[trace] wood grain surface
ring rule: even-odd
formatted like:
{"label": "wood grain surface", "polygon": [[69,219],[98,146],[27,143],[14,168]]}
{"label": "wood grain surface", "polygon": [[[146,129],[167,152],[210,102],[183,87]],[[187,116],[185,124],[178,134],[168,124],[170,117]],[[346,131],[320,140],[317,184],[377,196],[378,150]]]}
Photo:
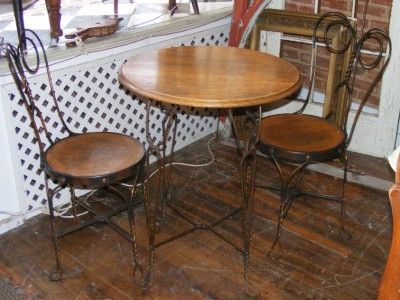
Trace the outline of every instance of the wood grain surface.
{"label": "wood grain surface", "polygon": [[287,114],[281,114],[264,118],[261,123],[260,139],[262,142],[277,148],[290,151],[311,153],[316,152],[321,152],[335,149],[344,144],[345,139],[345,135],[343,131],[335,125],[324,119],[314,116],[309,115]]}
{"label": "wood grain surface", "polygon": [[123,171],[138,163],[144,157],[144,147],[137,141],[125,135],[114,133],[98,132],[96,133],[88,133],[74,136],[64,139],[50,147],[45,154],[47,164],[54,173],[67,175],[77,177],[90,177],[116,173]]}
{"label": "wood grain surface", "polygon": [[119,71],[119,82],[129,90],[138,95],[171,104],[207,108],[232,108],[254,106],[270,103],[280,100],[294,93],[300,86],[300,77],[297,68],[290,63],[280,58],[252,50],[226,47],[180,47],[155,50],[137,55],[126,62]]}

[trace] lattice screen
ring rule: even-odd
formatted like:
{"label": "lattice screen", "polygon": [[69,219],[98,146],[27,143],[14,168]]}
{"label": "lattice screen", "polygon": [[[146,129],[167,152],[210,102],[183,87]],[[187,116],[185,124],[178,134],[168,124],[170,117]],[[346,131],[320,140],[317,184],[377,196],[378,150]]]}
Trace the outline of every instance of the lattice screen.
{"label": "lattice screen", "polygon": [[[133,54],[123,53],[119,55],[95,61],[88,64],[61,70],[52,73],[54,87],[65,113],[65,119],[72,130],[77,132],[96,131],[109,131],[118,132],[135,137],[145,144],[145,103],[138,100],[133,100],[134,96],[122,88],[117,79],[117,73],[122,63]],[[5,87],[9,97],[15,135],[12,139],[16,141],[17,146],[16,153],[19,157],[24,189],[26,193],[25,206],[22,210],[31,210],[39,207],[46,203],[43,173],[39,168],[39,156],[38,147],[26,113],[14,86],[11,84]],[[188,108],[181,108],[182,113],[178,127],[177,140],[177,149],[189,144],[215,130],[216,119],[213,111],[199,111]],[[32,79],[32,89],[37,100],[42,102],[45,107],[46,123],[50,131],[59,138],[65,135],[61,131],[55,111],[48,96],[49,89],[45,76],[39,76]],[[228,36],[228,28],[225,30],[209,31],[196,34],[190,38],[176,38],[171,41],[170,46],[197,45],[214,45],[223,46],[227,44]],[[156,108],[152,113],[152,123],[151,130],[152,136],[159,137],[161,132],[160,111]],[[62,202],[68,199],[63,193],[56,202]]]}

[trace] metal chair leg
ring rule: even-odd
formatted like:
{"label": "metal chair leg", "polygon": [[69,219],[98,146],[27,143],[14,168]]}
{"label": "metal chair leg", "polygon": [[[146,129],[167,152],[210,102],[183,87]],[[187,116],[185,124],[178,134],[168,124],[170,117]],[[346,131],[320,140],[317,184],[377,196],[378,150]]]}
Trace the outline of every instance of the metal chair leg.
{"label": "metal chair leg", "polygon": [[[246,110],[246,122],[247,138],[243,148],[240,150],[242,157],[240,164],[242,191],[242,223],[243,245],[243,251],[242,249],[243,260],[244,289],[247,294],[253,297],[259,295],[259,291],[249,284],[250,244],[251,240],[253,217],[253,207],[255,183],[256,161],[256,146],[258,141],[262,111],[261,106],[256,109]],[[232,111],[230,110],[228,114],[232,119]],[[236,127],[233,125],[234,134],[236,135]]]}
{"label": "metal chair leg", "polygon": [[53,197],[63,188],[60,186],[56,187],[54,190],[50,189],[48,185],[48,181],[49,181],[48,177],[46,175],[45,182],[45,186],[47,195],[49,211],[50,226],[52,241],[54,249],[56,264],[56,270],[48,276],[51,281],[57,281],[61,279],[63,274],[62,271],[60,259],[59,254],[59,250],[58,246],[56,229],[55,222],[54,210],[53,201]]}
{"label": "metal chair leg", "polygon": [[286,190],[287,188],[286,187],[282,189],[281,194],[281,200],[278,217],[277,220],[277,228],[274,241],[270,249],[270,252],[272,252],[278,242],[279,242],[279,253],[281,253],[281,249],[280,238],[282,231],[283,225],[283,221],[285,217],[285,208]]}
{"label": "metal chair leg", "polygon": [[73,216],[75,224],[78,224],[79,222],[79,218],[78,220],[76,205],[77,207],[76,198],[75,189],[71,187],[70,190],[71,197],[72,211]]}
{"label": "metal chair leg", "polygon": [[133,202],[133,197],[135,193],[139,174],[140,171],[138,171],[133,181],[131,190],[130,191],[129,197],[127,200],[127,210],[129,228],[129,232],[131,236],[132,240],[131,241],[133,255],[134,275],[136,272],[137,267],[138,269],[138,257],[137,244],[136,237],[135,220],[135,216]]}
{"label": "metal chair leg", "polygon": [[269,254],[271,255],[274,248],[279,242],[279,257],[281,253],[281,246],[280,239],[283,227],[283,220],[285,219],[292,204],[294,197],[289,194],[289,188],[292,181],[299,172],[301,176],[302,172],[309,163],[308,159],[303,163],[297,166],[295,170],[294,170],[288,175],[286,179],[280,166],[279,162],[275,156],[273,151],[271,151],[270,156],[274,163],[278,171],[280,177],[281,183],[281,193],[280,202],[281,200],[279,211],[277,225],[277,229],[274,241],[270,249]]}
{"label": "metal chair leg", "polygon": [[344,172],[343,181],[341,200],[341,211],[340,216],[341,228],[340,232],[344,235],[346,239],[351,239],[352,237],[350,233],[345,230],[345,215],[347,203],[346,190],[347,192],[347,180],[348,166],[347,153],[344,153],[340,160],[343,164],[343,168]]}
{"label": "metal chair leg", "polygon": [[143,200],[145,212],[146,220],[146,224],[149,238],[148,245],[148,256],[149,254],[148,263],[148,272],[144,275],[142,279],[138,284],[138,286],[145,290],[151,287],[153,283],[154,265],[155,236],[156,232],[156,223],[157,213],[150,207],[149,198],[149,184],[145,182],[144,177],[142,181],[143,193]]}
{"label": "metal chair leg", "polygon": [[344,230],[344,221],[346,205],[347,200],[345,195],[347,183],[347,164],[344,168],[344,172],[342,193],[341,212],[340,216],[341,224],[342,229]]}

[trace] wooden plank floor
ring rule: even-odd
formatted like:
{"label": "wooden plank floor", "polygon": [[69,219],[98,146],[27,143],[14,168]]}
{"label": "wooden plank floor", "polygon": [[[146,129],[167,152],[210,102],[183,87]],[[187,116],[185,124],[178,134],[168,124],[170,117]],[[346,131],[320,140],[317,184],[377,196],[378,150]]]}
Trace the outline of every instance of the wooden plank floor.
{"label": "wooden plank floor", "polygon": [[[20,227],[0,236],[0,276],[9,276],[17,286],[21,287],[34,299],[251,299],[244,292],[242,286],[242,259],[237,251],[211,233],[200,231],[184,237],[156,250],[156,266],[153,286],[148,292],[141,292],[133,285],[130,244],[106,226],[99,224],[60,239],[61,257],[64,268],[64,279],[59,282],[49,282],[47,277],[54,264],[48,229],[48,219],[44,216],[37,216]],[[258,299],[323,299],[327,298],[344,299],[375,299],[390,243],[391,219],[386,193],[351,184],[348,189],[349,204],[346,217],[346,228],[353,238],[347,239],[339,232],[340,224],[338,220],[340,209],[337,203],[313,199],[299,199],[293,205],[284,224],[284,231],[282,235],[282,257],[276,261],[268,257],[267,252],[274,238],[279,200],[275,194],[265,190],[256,190],[254,207],[255,212],[251,252],[250,281],[254,289],[259,291]],[[213,141],[211,146],[216,158],[212,165],[202,168],[175,167],[171,202],[198,221],[209,222],[240,205],[240,187],[237,170],[233,167],[240,160],[234,150]],[[176,160],[195,163],[205,162],[209,159],[206,140],[202,140],[179,152]],[[310,172],[306,176],[305,185],[308,189],[339,192],[340,180]],[[240,245],[241,237],[240,214],[217,227],[222,233]],[[146,259],[146,233],[142,205],[137,210],[137,232],[141,262]],[[165,225],[159,236],[167,237],[189,226],[168,211]],[[257,165],[258,182],[277,182],[277,177],[271,164],[264,159],[259,159]],[[123,213],[117,220],[126,227],[126,217]],[[59,226],[66,226],[70,221],[59,220]]]}

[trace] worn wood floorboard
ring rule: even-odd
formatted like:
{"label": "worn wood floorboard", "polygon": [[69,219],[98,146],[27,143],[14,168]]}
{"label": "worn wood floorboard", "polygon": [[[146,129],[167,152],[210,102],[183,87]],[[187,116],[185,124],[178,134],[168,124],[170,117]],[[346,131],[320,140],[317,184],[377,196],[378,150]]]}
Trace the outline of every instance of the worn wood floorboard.
{"label": "worn wood floorboard", "polygon": [[[64,268],[64,279],[59,282],[50,282],[46,278],[54,265],[47,216],[37,216],[20,227],[0,236],[0,268],[18,276],[20,286],[30,291],[34,299],[251,299],[242,289],[242,257],[235,249],[210,232],[198,231],[157,249],[154,284],[150,290],[142,293],[134,284],[132,265],[131,245],[108,227],[102,224],[90,227],[60,239],[61,257]],[[349,201],[346,217],[346,229],[352,238],[346,238],[340,231],[340,204],[316,199],[300,198],[295,201],[284,223],[282,238],[282,256],[277,260],[267,255],[275,234],[279,200],[277,193],[262,188],[255,191],[253,230],[251,250],[250,281],[253,288],[259,292],[258,299],[375,299],[389,247],[391,230],[391,217],[386,193],[350,183],[346,193]],[[239,161],[236,151],[213,141],[210,145],[216,158],[212,165],[201,168],[175,166],[172,181],[171,203],[187,216],[198,222],[209,223],[241,205],[239,173],[236,167]],[[341,180],[308,171],[303,186],[310,190],[340,193]],[[207,140],[202,140],[177,153],[176,160],[194,163],[208,162]],[[218,231],[237,245],[241,246],[241,215],[239,214],[217,226]],[[145,265],[147,239],[143,206],[136,208],[137,234],[141,263]],[[167,210],[165,224],[158,238],[167,238],[189,227],[186,222],[177,218],[171,211]],[[270,162],[263,158],[257,161],[257,182],[278,184],[278,176]],[[126,215],[122,214],[114,219],[119,223],[127,227]],[[98,197],[108,206],[112,206],[115,200],[105,200],[103,195]],[[58,220],[59,226],[67,226],[72,221]],[[290,166],[284,168],[287,173]]]}

